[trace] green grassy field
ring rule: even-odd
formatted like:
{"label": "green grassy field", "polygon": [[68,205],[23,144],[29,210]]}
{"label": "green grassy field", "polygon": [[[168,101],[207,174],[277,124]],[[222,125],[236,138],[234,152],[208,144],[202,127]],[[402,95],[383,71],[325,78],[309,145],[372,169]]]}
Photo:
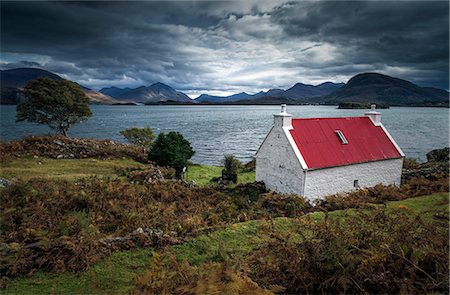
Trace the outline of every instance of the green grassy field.
{"label": "green grassy field", "polygon": [[[105,160],[89,158],[85,159],[54,159],[41,157],[37,158],[29,157],[17,159],[5,164],[0,167],[0,176],[9,180],[28,179],[33,177],[60,178],[69,180],[91,176],[106,177],[118,177],[124,169],[136,169],[145,167],[146,165],[127,158],[110,160]],[[208,185],[213,177],[217,177],[221,176],[222,167],[216,166],[193,165],[188,167],[186,175],[186,180],[193,181],[199,185]],[[238,183],[245,183],[255,181],[255,172],[238,173]]]}
{"label": "green grassy field", "polygon": [[[208,185],[213,177],[220,177],[221,175],[222,167],[216,166],[193,165],[188,167],[186,174],[186,180],[194,181],[197,185]],[[255,181],[255,171],[250,172],[238,173],[238,183],[244,183],[251,182]]]}
{"label": "green grassy field", "polygon": [[60,159],[24,157],[24,158],[12,160],[11,162],[4,164],[0,167],[0,176],[9,180],[24,179],[28,179],[34,177],[73,179],[87,177],[95,175],[101,177],[117,177],[121,170],[129,168],[141,168],[146,166],[131,159],[123,159],[105,160],[89,158],[85,159]]}
{"label": "green grassy field", "polygon": [[[134,287],[134,279],[142,273],[150,264],[153,249],[149,248],[116,253],[104,260],[92,266],[88,271],[77,273],[67,272],[61,275],[40,272],[29,278],[23,278],[12,280],[4,291],[5,294],[46,294],[50,293],[81,294],[93,293],[100,294],[113,294],[130,292]],[[237,263],[257,247],[260,240],[259,234],[264,231],[264,227],[269,221],[249,221],[231,225],[225,229],[217,231],[190,239],[183,244],[172,246],[164,251],[174,253],[179,261],[187,261],[193,265],[199,265],[206,262],[219,261],[225,257],[233,263]],[[438,193],[436,194],[388,203],[386,213],[390,214],[394,209],[407,210],[419,216],[426,222],[434,222],[433,215],[438,214],[449,216],[449,193]],[[275,230],[285,232],[296,230],[298,220],[309,219],[318,222],[324,220],[325,214],[321,212],[315,212],[303,216],[299,219],[283,218],[276,218],[271,221]],[[358,210],[354,209],[329,212],[328,218],[340,220],[354,216]],[[361,209],[369,213],[369,209]]]}

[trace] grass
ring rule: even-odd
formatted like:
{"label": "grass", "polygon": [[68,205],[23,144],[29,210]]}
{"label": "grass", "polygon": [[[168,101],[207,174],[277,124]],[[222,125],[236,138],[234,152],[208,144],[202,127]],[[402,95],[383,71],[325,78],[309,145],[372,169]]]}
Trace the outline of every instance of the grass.
{"label": "grass", "polygon": [[126,159],[103,160],[90,158],[84,159],[60,159],[24,157],[24,158],[12,160],[11,162],[4,164],[0,167],[0,176],[9,180],[24,179],[28,179],[33,177],[60,178],[71,180],[78,178],[88,177],[94,175],[105,177],[111,177],[118,176],[120,170],[128,168],[139,168],[144,167],[144,164],[139,163],[131,159]]}
{"label": "grass", "polygon": [[[218,166],[193,165],[188,167],[186,175],[186,180],[193,181],[199,185],[208,185],[213,177],[220,177],[221,175],[222,167]],[[253,182],[255,181],[255,171],[249,172],[238,173],[238,184],[244,183]]]}
{"label": "grass", "polygon": [[[105,160],[91,158],[81,159],[56,159],[41,157],[37,158],[29,157],[24,157],[19,159],[15,159],[5,164],[0,167],[0,177],[10,180],[24,179],[26,180],[34,177],[55,178],[60,178],[70,180],[92,176],[94,175],[102,177],[115,177],[120,176],[120,171],[130,168],[136,169],[145,167],[145,164],[140,163],[128,158],[121,159]],[[212,178],[221,176],[222,167],[216,166],[193,165],[188,167],[186,175],[186,179],[194,182],[199,185],[208,185]],[[255,181],[255,172],[238,173],[238,183],[246,183]]]}
{"label": "grass", "polygon": [[150,265],[152,249],[138,249],[130,251],[116,252],[104,260],[92,266],[88,271],[76,273],[70,272],[66,272],[62,274],[53,274],[42,272],[36,273],[33,277],[20,279],[12,281],[7,288],[2,294],[91,294],[122,294],[131,291],[134,287],[133,280]]}
{"label": "grass", "polygon": [[[152,249],[137,249],[135,250],[116,253],[91,267],[89,271],[77,273],[68,272],[58,275],[40,272],[29,278],[22,278],[11,281],[5,290],[5,294],[30,294],[69,293],[73,294],[90,293],[104,294],[109,293],[126,293],[133,289],[133,279],[142,273],[149,264],[152,256]],[[173,246],[167,250],[174,253],[179,261],[187,261],[191,264],[196,265],[211,261],[221,261],[225,258],[232,263],[239,263],[257,246],[261,238],[259,234],[264,233],[264,227],[268,222],[272,222],[275,229],[282,232],[291,232],[298,228],[297,220],[309,220],[317,222],[322,221],[325,215],[323,212],[314,212],[297,219],[293,219],[284,217],[276,218],[271,221],[249,221],[231,225],[224,229],[205,235],[192,238],[182,244]],[[438,214],[449,215],[449,193],[439,193],[431,195],[387,203],[387,214],[395,209],[409,210],[422,217],[424,221],[434,222],[433,215]],[[330,212],[328,216],[329,219],[341,219],[350,218],[358,212],[357,208]]]}

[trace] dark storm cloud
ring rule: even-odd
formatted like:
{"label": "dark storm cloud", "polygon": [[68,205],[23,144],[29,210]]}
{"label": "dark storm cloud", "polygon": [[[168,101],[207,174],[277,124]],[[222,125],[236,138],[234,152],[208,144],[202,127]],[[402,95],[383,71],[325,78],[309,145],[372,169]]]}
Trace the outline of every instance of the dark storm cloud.
{"label": "dark storm cloud", "polygon": [[1,68],[6,69],[17,65],[41,67],[56,72],[90,87],[99,88],[105,86],[138,86],[160,81],[193,94],[203,91],[230,92],[244,91],[255,92],[262,88],[289,87],[296,82],[319,83],[328,80],[338,82],[343,81],[360,72],[377,71],[413,81],[420,84],[448,88],[448,20],[448,2],[336,2],[278,2],[265,1],[134,2],[1,2]]}

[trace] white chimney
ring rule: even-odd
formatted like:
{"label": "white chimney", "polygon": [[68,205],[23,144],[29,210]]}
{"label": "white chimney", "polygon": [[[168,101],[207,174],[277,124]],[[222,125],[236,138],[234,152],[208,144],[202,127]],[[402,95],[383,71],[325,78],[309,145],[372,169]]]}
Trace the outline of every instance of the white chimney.
{"label": "white chimney", "polygon": [[281,112],[277,114],[274,114],[274,126],[277,127],[292,127],[292,114],[288,114],[286,111],[286,104],[282,104],[281,107]]}
{"label": "white chimney", "polygon": [[369,116],[376,126],[380,125],[381,123],[381,113],[376,111],[376,105],[372,103],[370,111],[365,113],[365,115]]}

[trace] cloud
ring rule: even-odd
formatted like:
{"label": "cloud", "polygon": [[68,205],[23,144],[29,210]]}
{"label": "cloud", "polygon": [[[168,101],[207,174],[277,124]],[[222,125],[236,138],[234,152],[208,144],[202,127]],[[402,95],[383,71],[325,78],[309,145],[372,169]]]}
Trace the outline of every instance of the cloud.
{"label": "cloud", "polygon": [[289,2],[264,0],[266,1],[228,1],[106,2],[1,2],[2,48],[0,67],[41,66],[94,89],[111,86],[135,87],[159,81],[194,95],[203,91],[208,93],[257,92],[261,89],[276,88],[287,88],[298,82],[318,84],[325,81],[344,82],[353,75],[363,72],[376,71],[406,79],[424,85],[448,88],[448,40],[448,2],[381,2],[311,1]]}

